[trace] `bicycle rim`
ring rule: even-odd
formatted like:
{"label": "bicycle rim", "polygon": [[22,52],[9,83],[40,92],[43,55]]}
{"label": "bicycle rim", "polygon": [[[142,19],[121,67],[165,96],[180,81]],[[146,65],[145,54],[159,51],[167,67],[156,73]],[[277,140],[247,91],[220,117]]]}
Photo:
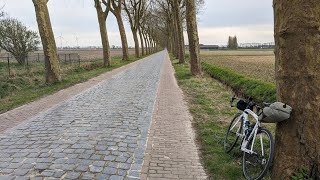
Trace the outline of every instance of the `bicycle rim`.
{"label": "bicycle rim", "polygon": [[253,149],[254,153],[250,154],[245,152],[243,154],[243,163],[242,161],[243,169],[243,173],[246,179],[255,180],[257,180],[262,179],[269,169],[270,166],[273,158],[274,148],[274,144],[273,139],[271,134],[268,130],[264,129],[260,129],[258,132],[255,141],[251,140],[247,148],[251,149],[253,142]]}
{"label": "bicycle rim", "polygon": [[243,124],[241,119],[239,120],[241,113],[237,114],[236,115],[232,120],[228,128],[224,141],[224,150],[228,153],[233,149],[237,142],[239,138],[239,136],[237,136],[237,132],[240,133],[242,132],[242,124]]}

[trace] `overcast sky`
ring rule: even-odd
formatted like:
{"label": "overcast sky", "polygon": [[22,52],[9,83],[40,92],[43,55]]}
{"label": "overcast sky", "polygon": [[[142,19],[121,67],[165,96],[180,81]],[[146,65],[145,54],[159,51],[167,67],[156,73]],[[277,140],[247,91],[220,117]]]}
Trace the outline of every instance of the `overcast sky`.
{"label": "overcast sky", "polygon": [[[237,35],[239,43],[252,42],[273,42],[273,21],[272,0],[205,0],[205,5],[199,15],[199,20],[198,24],[200,40],[201,44],[217,44],[222,45],[226,44],[229,35]],[[61,46],[61,42],[59,36],[63,36],[62,43],[63,46],[73,46],[77,45],[77,38],[80,46],[100,46],[101,42],[100,38],[96,12],[93,4],[93,0],[50,0],[48,4],[52,24],[57,42],[57,46]],[[0,6],[5,5],[4,10],[11,16],[20,20],[26,25],[32,29],[37,30],[36,19],[32,0],[0,0]],[[121,43],[116,20],[110,12],[107,22],[108,31],[109,35],[110,45],[120,46]],[[125,22],[128,37],[129,45],[133,47],[133,39],[127,22]]]}

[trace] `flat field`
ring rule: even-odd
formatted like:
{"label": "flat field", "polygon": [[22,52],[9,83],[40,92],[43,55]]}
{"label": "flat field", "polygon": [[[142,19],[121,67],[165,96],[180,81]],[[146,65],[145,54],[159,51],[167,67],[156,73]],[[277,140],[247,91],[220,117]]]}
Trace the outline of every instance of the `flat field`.
{"label": "flat field", "polygon": [[246,50],[230,51],[224,50],[218,51],[201,51],[201,59],[204,61],[215,64],[222,67],[228,68],[236,72],[247,76],[256,79],[262,80],[268,82],[275,83],[275,58],[272,50]]}
{"label": "flat field", "polygon": [[[103,57],[103,50],[101,49],[73,49],[69,50],[58,50],[58,54],[71,54],[75,53],[79,55],[82,62],[83,61],[90,61],[100,59],[104,58]],[[111,57],[117,57],[122,56],[122,49],[111,49],[110,52],[111,53]],[[0,62],[3,61],[5,62],[6,61],[6,57],[8,57],[8,53],[4,52],[1,52],[0,55]],[[35,52],[28,54],[32,57],[37,57],[38,54],[43,54],[43,51],[35,51]],[[129,49],[129,54],[132,55],[134,54],[134,49]]]}

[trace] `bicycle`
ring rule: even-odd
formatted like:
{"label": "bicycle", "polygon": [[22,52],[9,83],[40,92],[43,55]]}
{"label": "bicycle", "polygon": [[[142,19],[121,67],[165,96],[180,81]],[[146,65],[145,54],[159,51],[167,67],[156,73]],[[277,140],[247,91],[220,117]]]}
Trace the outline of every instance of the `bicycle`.
{"label": "bicycle", "polygon": [[[238,99],[237,108],[242,111],[242,113],[238,113],[232,120],[228,128],[224,142],[224,150],[228,153],[234,148],[240,137],[242,141],[239,149],[243,152],[242,163],[242,168],[243,174],[246,179],[250,179],[258,180],[263,178],[269,169],[271,165],[273,159],[274,153],[274,143],[272,135],[268,129],[262,128],[261,123],[258,116],[262,113],[261,111],[263,108],[258,105],[251,99],[246,100],[242,99],[237,98],[233,96],[230,102],[231,107],[233,107],[233,102]],[[256,122],[250,125],[249,119],[250,115]],[[271,105],[267,103],[264,103],[265,108],[266,107]],[[252,110],[256,107],[256,113]]]}

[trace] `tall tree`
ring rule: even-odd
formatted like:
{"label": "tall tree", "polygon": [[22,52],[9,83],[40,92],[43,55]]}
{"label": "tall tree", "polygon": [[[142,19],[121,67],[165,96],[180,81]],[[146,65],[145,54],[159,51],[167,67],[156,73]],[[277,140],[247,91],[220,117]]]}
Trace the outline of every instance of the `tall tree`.
{"label": "tall tree", "polygon": [[182,8],[180,7],[181,1],[182,0],[171,0],[173,1],[172,6],[173,4],[173,11],[175,15],[176,29],[177,27],[176,33],[177,31],[177,35],[178,43],[177,41],[178,49],[177,47],[178,51],[179,63],[185,63],[185,59],[184,42],[183,27],[181,11]]}
{"label": "tall tree", "polygon": [[140,15],[142,8],[142,0],[124,0],[123,2],[123,6],[125,11],[127,15],[128,20],[130,24],[131,30],[132,31],[135,45],[135,53],[136,57],[139,57],[140,55],[140,51],[138,35],[139,22]]}
{"label": "tall tree", "polygon": [[128,44],[126,34],[122,17],[122,0],[108,0],[111,1],[111,6],[110,10],[114,15],[116,17],[119,30],[121,39],[123,55],[123,60],[129,60],[129,55]]}
{"label": "tall tree", "polygon": [[44,53],[45,57],[45,68],[46,72],[45,79],[46,77],[46,82],[49,83],[57,81],[61,81],[60,71],[59,60],[58,58],[56,44],[53,31],[52,28],[49,14],[47,6],[47,2],[50,0],[33,0],[33,2],[35,9],[37,22],[41,39]]}
{"label": "tall tree", "polygon": [[273,0],[275,24],[275,36],[276,50],[275,48],[276,64],[277,96],[279,101],[287,103],[294,108],[290,119],[277,124],[276,135],[276,146],[273,170],[273,179],[288,179],[296,172],[300,169],[305,169],[309,177],[303,177],[306,179],[320,179],[320,96],[320,4],[318,0],[294,0],[290,1],[284,0]]}
{"label": "tall tree", "polygon": [[[107,29],[106,24],[106,20],[110,11],[110,1],[106,2],[106,0],[101,0],[103,1],[98,0],[94,0],[95,6],[97,13],[100,31],[101,38],[103,49],[103,58],[104,66],[110,66],[111,64],[110,46],[109,43]],[[103,11],[102,3],[105,7]]]}
{"label": "tall tree", "polygon": [[186,14],[187,24],[187,28],[189,43],[190,58],[191,70],[192,75],[198,76],[196,75],[201,75],[200,55],[199,41],[197,24],[196,11],[196,4],[194,0],[187,0],[186,3]]}

